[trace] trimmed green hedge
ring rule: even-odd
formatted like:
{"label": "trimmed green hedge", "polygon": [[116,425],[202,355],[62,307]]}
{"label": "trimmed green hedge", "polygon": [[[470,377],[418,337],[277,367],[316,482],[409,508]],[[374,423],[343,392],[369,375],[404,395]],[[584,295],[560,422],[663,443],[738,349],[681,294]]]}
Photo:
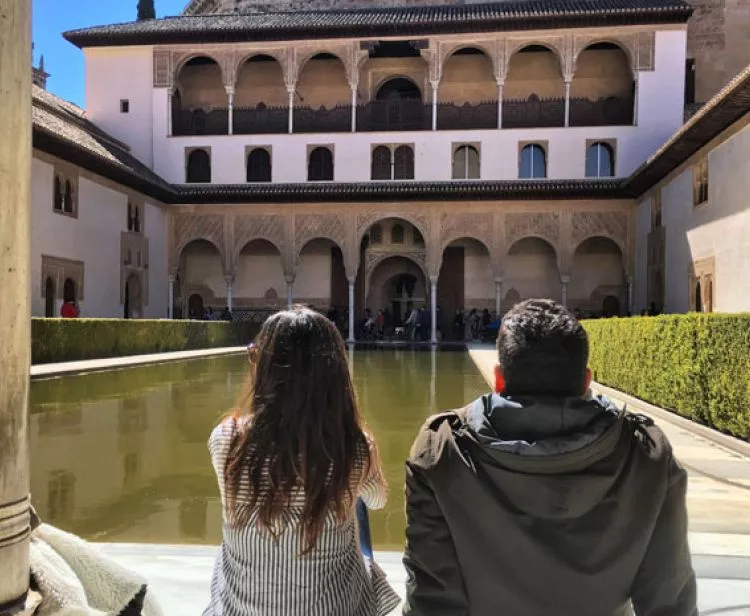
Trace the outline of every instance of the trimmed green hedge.
{"label": "trimmed green hedge", "polygon": [[75,319],[36,319],[32,320],[32,364],[39,364],[177,351],[244,345],[258,332],[258,325],[240,322],[235,323],[176,320]]}
{"label": "trimmed green hedge", "polygon": [[583,322],[588,333],[591,346],[590,366],[596,381],[720,430],[746,439],[750,438],[750,314],[688,314],[637,318],[593,320]]}

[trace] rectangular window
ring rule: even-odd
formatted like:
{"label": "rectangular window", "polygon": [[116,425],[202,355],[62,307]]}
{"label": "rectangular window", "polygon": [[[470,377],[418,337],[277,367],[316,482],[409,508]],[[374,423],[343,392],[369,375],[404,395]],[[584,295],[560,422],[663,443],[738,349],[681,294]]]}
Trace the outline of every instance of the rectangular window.
{"label": "rectangular window", "polygon": [[693,187],[694,205],[697,206],[702,204],[708,201],[708,189],[709,185],[708,168],[708,158],[702,158],[693,168]]}
{"label": "rectangular window", "polygon": [[685,104],[688,105],[696,103],[696,83],[695,79],[696,75],[696,70],[695,59],[689,57],[686,61],[685,84]]}
{"label": "rectangular window", "polygon": [[120,102],[120,112],[123,114],[128,114],[130,110],[130,103],[128,99],[121,99]]}

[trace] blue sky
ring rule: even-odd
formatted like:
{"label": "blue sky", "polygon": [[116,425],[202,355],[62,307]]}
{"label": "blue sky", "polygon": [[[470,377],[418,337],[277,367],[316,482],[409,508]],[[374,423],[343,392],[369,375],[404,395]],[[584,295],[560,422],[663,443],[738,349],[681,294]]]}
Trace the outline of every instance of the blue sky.
{"label": "blue sky", "polygon": [[[80,50],[62,38],[62,31],[95,25],[133,21],[136,17],[137,0],[33,0],[33,38],[35,46],[35,65],[42,53],[45,58],[45,68],[52,75],[48,83],[48,90],[81,106],[85,104],[85,72],[83,54]],[[187,0],[155,0],[157,16],[178,15],[187,3]]]}

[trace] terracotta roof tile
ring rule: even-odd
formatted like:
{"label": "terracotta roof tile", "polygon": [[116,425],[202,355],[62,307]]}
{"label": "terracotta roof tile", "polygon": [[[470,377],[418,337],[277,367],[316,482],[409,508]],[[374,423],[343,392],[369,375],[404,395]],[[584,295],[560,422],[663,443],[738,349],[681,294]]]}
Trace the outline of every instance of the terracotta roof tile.
{"label": "terracotta roof tile", "polygon": [[87,119],[84,110],[77,106],[45,91],[37,86],[33,86],[32,95],[32,113],[34,146],[51,154],[69,159],[94,172],[142,191],[157,198],[163,199],[174,192],[171,186],[132,155],[127,145],[109,135]]}

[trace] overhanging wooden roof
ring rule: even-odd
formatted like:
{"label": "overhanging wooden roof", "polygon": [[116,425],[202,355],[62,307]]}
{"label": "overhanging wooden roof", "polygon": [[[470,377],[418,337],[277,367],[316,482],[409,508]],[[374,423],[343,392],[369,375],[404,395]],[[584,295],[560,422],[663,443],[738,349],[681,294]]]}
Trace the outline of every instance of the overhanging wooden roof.
{"label": "overhanging wooden roof", "polygon": [[240,14],[216,14],[183,16],[92,27],[66,32],[63,37],[79,47],[168,44],[224,43],[254,41],[301,40],[321,38],[377,37],[488,32],[642,24],[686,23],[692,13],[692,8],[681,0],[509,0],[495,3],[326,10]]}
{"label": "overhanging wooden roof", "polygon": [[675,169],[681,165],[710,141],[730,127],[750,112],[750,65],[730,82],[712,99],[697,111],[679,130],[630,176],[623,186],[625,195],[636,198],[641,196]]}

